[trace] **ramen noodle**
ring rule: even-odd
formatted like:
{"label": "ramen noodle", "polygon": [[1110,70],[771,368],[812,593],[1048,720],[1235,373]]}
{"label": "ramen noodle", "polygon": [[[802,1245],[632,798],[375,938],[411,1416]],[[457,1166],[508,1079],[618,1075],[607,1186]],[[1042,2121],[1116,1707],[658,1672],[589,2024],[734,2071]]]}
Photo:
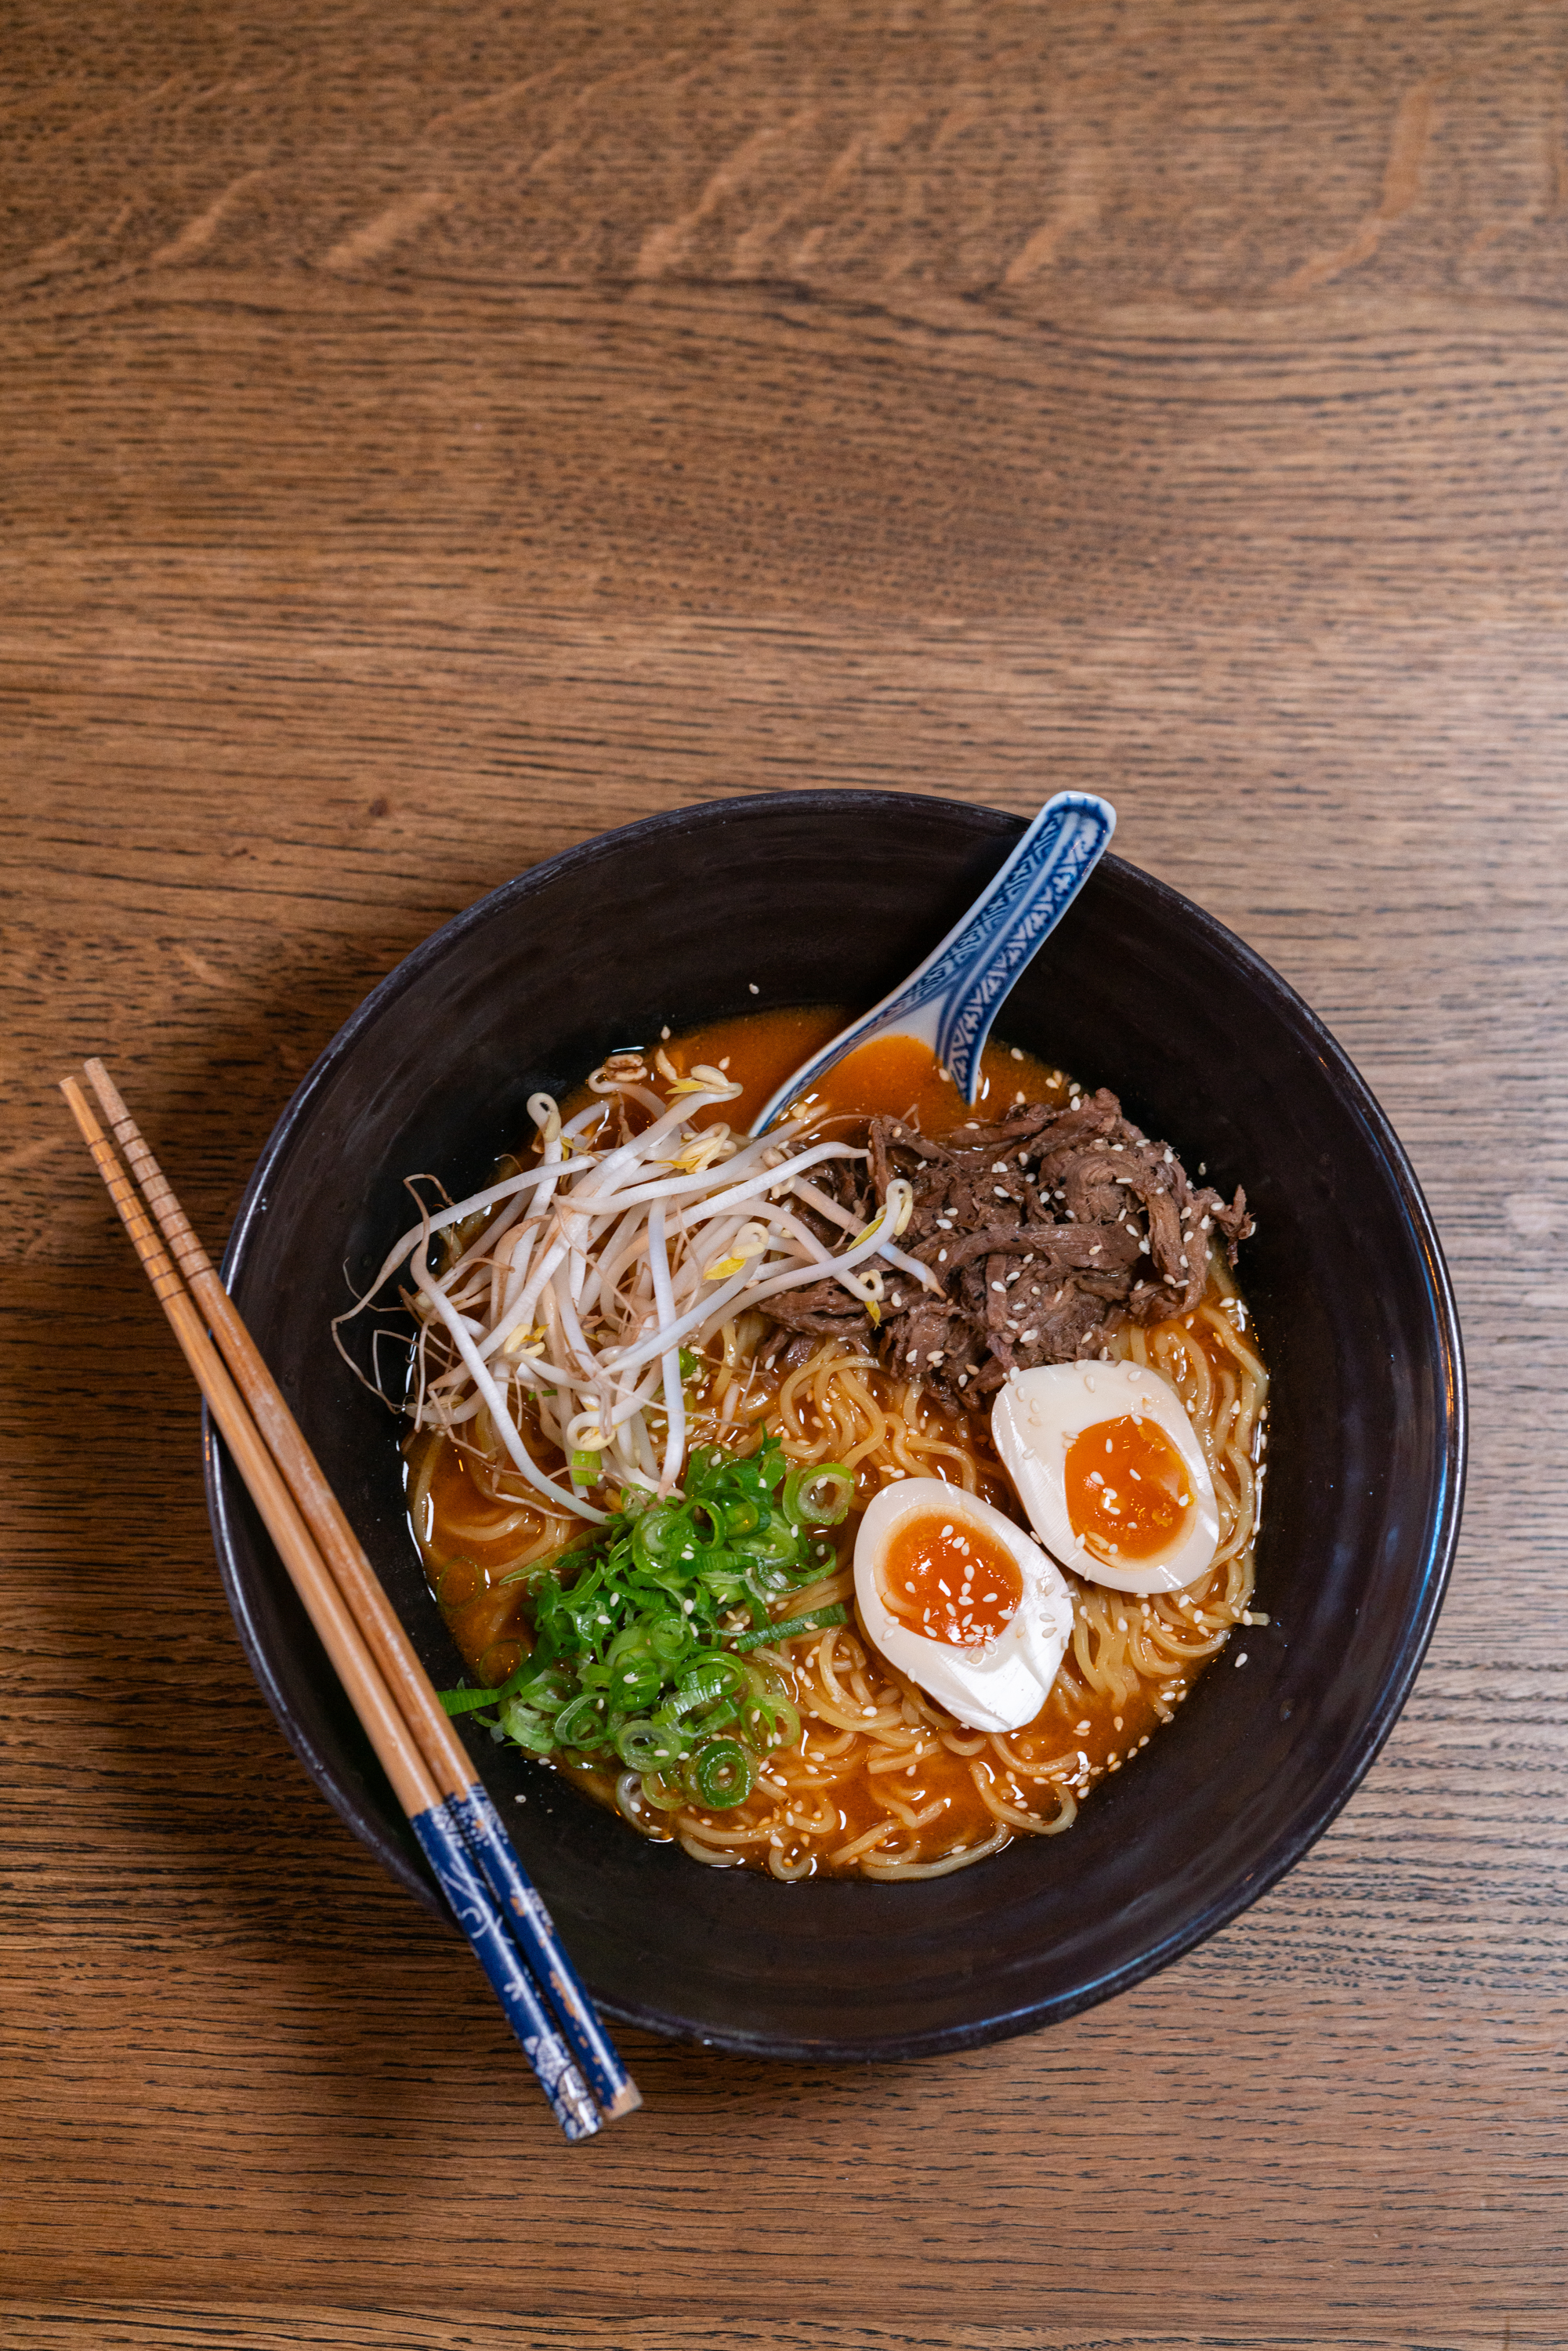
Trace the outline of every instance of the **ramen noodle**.
{"label": "ramen noodle", "polygon": [[[650,1838],[673,1842],[706,1866],[759,1868],[786,1882],[823,1875],[903,1881],[947,1874],[999,1851],[1017,1838],[1062,1834],[1099,1781],[1125,1768],[1175,1711],[1238,1628],[1260,1621],[1249,1604],[1264,1474],[1268,1374],[1224,1249],[1211,1245],[1202,1292],[1182,1313],[1116,1328],[1094,1358],[1124,1361],[1166,1380],[1182,1403],[1211,1479],[1219,1532],[1211,1564],[1184,1589],[1142,1595],[1067,1574],[1071,1629],[1051,1692],[1035,1719],[1007,1733],[971,1729],[876,1650],[854,1609],[855,1530],[873,1496],[909,1479],[939,1479],[1027,1526],[1026,1513],[991,1441],[988,1412],[964,1411],[876,1344],[877,1314],[822,1333],[792,1336],[744,1298],[683,1371],[684,1462],[756,1459],[771,1444],[792,1472],[843,1470],[847,1514],[816,1530],[811,1569],[772,1604],[777,1621],[822,1620],[786,1637],[746,1636],[751,1678],[791,1735],[762,1743],[746,1794],[708,1802],[673,1774],[561,1748],[539,1758]],[[465,1417],[418,1430],[405,1444],[409,1513],[436,1601],[476,1692],[496,1691],[528,1671],[541,1583],[562,1560],[585,1559],[583,1526],[541,1491],[538,1471],[565,1476],[561,1423],[526,1431],[532,1478],[519,1472],[482,1399]],[[663,1081],[702,1068],[745,1085],[727,1116],[737,1133],[781,1079],[841,1024],[839,1014],[758,1015],[662,1043]],[[802,1141],[862,1138],[873,1113],[904,1117],[928,1137],[975,1126],[976,1115],[941,1072],[911,1061],[899,1047],[890,1062],[841,1066],[812,1101]],[[1061,1072],[1003,1045],[985,1053],[981,1114],[994,1119],[1011,1102],[1064,1105],[1088,1098]],[[486,1229],[483,1215],[447,1243],[484,1264]],[[670,1430],[650,1407],[655,1453]]]}

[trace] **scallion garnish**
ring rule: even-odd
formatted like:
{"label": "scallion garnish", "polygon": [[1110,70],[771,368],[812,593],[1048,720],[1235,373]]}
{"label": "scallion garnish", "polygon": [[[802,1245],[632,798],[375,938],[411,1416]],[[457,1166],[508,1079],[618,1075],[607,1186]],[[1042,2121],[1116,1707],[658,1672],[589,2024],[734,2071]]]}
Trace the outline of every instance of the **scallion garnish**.
{"label": "scallion garnish", "polygon": [[[793,1590],[821,1578],[833,1549],[815,1530],[842,1521],[853,1495],[853,1473],[837,1463],[790,1470],[776,1438],[747,1457],[704,1447],[690,1460],[684,1495],[665,1501],[631,1489],[618,1511],[545,1568],[528,1571],[535,1601],[534,1649],[502,1686],[443,1693],[449,1715],[496,1708],[492,1735],[532,1753],[637,1771],[654,1807],[672,1811],[686,1801],[722,1810],[745,1801],[765,1754],[799,1738],[799,1717],[775,1668],[744,1653],[848,1619],[842,1604],[775,1621],[771,1612]],[[572,1458],[573,1474],[594,1474],[602,1466],[597,1454]]]}
{"label": "scallion garnish", "polygon": [[764,1628],[738,1637],[731,1644],[735,1651],[741,1652],[784,1640],[810,1630],[825,1628],[847,1622],[849,1609],[842,1604],[836,1604],[779,1624],[770,1624]]}

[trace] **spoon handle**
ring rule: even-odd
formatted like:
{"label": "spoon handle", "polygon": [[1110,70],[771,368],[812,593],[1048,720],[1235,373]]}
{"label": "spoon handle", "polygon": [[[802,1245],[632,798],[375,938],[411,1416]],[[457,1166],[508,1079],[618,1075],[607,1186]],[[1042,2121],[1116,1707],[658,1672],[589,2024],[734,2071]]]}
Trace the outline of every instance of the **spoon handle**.
{"label": "spoon handle", "polygon": [[925,1042],[972,1105],[980,1087],[982,1050],[1000,1006],[1021,971],[1076,897],[1113,835],[1116,815],[1109,803],[1091,793],[1071,791],[1056,794],[1046,803],[979,898],[901,986],[835,1038],[779,1089],[753,1124],[759,1134],[841,1059],[878,1036],[908,1035]]}
{"label": "spoon handle", "polygon": [[[998,1011],[1019,974],[1071,905],[1112,837],[1116,818],[1111,805],[1092,794],[1063,791],[1048,801],[981,898],[898,992],[899,1009],[936,1007],[934,1050],[971,1105],[979,1091],[981,1053]],[[894,1027],[891,1002],[878,1027]]]}

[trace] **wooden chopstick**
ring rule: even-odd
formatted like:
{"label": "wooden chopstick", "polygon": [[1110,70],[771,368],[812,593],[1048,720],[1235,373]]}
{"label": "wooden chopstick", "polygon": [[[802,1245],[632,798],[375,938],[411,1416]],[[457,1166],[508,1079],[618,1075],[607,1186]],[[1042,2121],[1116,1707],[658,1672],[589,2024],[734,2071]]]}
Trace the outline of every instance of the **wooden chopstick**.
{"label": "wooden chopstick", "polygon": [[435,1781],[548,1997],[564,2033],[608,2118],[616,2120],[643,2104],[570,1959],[557,1939],[548,1909],[528,1880],[505,1828],[343,1511],[233,1302],[100,1060],[92,1058],[84,1065],[95,1092],[178,1265],[350,1611],[373,1656]]}
{"label": "wooden chopstick", "polygon": [[178,1271],[165,1253],[76,1079],[67,1078],[60,1086],[216,1422],[329,1657],[463,1931],[474,1949],[568,2138],[577,2140],[597,2133],[602,2120],[589,2088],[544,2005],[539,1988],[507,1930],[507,1921],[470,1857],[464,1837],[350,1612],[238,1390],[223,1366]]}

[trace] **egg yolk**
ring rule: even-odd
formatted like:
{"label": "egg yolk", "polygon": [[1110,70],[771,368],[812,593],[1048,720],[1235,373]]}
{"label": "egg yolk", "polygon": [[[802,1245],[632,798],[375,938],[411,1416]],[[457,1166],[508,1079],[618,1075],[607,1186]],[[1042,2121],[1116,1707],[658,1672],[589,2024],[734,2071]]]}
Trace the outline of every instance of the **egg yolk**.
{"label": "egg yolk", "polygon": [[1192,1499],[1189,1475],[1180,1454],[1153,1419],[1124,1416],[1084,1427],[1069,1447],[1064,1463],[1068,1515],[1074,1532],[1092,1548],[1123,1561],[1145,1561],[1164,1551],[1181,1531]]}
{"label": "egg yolk", "polygon": [[956,1512],[949,1516],[936,1510],[913,1516],[897,1526],[884,1552],[881,1575],[883,1595],[892,1614],[925,1638],[978,1648],[1003,1630],[1022,1601],[1022,1580],[1018,1565],[1003,1545]]}

